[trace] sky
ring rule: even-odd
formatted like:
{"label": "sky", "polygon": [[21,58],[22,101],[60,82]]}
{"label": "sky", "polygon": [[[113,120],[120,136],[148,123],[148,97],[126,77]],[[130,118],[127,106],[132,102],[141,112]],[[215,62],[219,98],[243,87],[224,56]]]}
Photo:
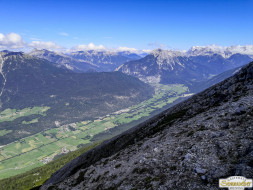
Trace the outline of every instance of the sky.
{"label": "sky", "polygon": [[33,48],[62,49],[120,49],[124,50],[129,49],[147,50],[159,48],[170,49],[188,49],[192,46],[202,46],[214,44],[224,46],[253,44],[253,0],[21,0],[0,0],[0,49],[7,49]]}

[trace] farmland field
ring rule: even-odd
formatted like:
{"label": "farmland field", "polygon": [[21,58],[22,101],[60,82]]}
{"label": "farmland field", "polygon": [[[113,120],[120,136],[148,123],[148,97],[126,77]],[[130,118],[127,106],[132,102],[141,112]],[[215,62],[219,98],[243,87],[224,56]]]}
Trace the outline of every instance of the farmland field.
{"label": "farmland field", "polygon": [[5,130],[0,130],[0,137],[5,135],[13,131],[11,130],[7,130],[3,129]]}
{"label": "farmland field", "polygon": [[0,122],[8,121],[12,121],[20,117],[22,117],[36,114],[41,115],[45,115],[44,111],[45,112],[51,108],[49,107],[35,107],[31,108],[26,108],[21,110],[11,109],[7,109],[1,112],[0,113]]}
{"label": "farmland field", "polygon": [[[126,130],[138,122],[153,116],[155,111],[165,108],[180,97],[185,97],[185,95],[188,91],[188,88],[182,85],[159,85],[161,84],[155,86],[156,92],[152,98],[139,104],[107,115],[93,120],[81,121],[60,126],[47,130],[41,132],[0,147],[0,179],[6,178],[18,174],[22,173],[43,165],[66,153],[73,151],[89,143],[93,143],[98,138],[94,138],[104,133],[99,140],[103,140]],[[40,108],[36,107],[34,108],[28,108],[19,111],[8,109],[1,113],[0,120],[8,120],[20,117],[25,114],[30,114],[34,113],[39,114],[45,114],[49,107]],[[25,121],[24,124],[29,125],[29,123],[38,122],[36,118],[30,121]],[[0,130],[0,136],[5,135],[9,131]]]}

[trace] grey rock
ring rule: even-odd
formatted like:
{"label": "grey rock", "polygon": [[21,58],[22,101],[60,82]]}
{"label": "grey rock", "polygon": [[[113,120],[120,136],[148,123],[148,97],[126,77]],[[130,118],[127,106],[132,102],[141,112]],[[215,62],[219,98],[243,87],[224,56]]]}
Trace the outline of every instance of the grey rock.
{"label": "grey rock", "polygon": [[207,170],[202,168],[198,166],[198,167],[195,168],[195,172],[199,174],[203,174],[206,173]]}
{"label": "grey rock", "polygon": [[243,114],[244,111],[245,113],[245,107],[243,106],[239,106],[241,107],[236,108],[234,113],[235,115],[239,115]]}
{"label": "grey rock", "polygon": [[201,179],[204,180],[206,179],[206,176],[202,175],[204,176],[201,176]]}

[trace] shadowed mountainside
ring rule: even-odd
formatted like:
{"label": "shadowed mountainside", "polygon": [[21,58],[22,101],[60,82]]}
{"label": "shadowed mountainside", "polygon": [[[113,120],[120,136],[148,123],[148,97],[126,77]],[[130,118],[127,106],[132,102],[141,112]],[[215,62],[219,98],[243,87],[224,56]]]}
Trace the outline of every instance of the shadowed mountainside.
{"label": "shadowed mountainside", "polygon": [[[119,110],[141,102],[151,97],[154,91],[152,87],[135,78],[119,72],[83,73],[75,73],[69,70],[55,67],[52,63],[44,59],[38,59],[21,52],[12,52],[4,51],[0,53],[0,112],[14,110],[14,114],[18,110],[35,107],[43,107],[50,108],[41,116],[37,114],[24,116],[10,121],[1,121],[0,130],[8,129],[13,131],[1,137],[0,144],[5,144],[24,137],[56,126],[55,121],[60,124],[64,124],[83,120],[87,120],[106,115]],[[31,123],[29,126],[24,124],[24,120],[29,121],[38,118],[38,122]],[[7,116],[0,115],[0,119]]]}

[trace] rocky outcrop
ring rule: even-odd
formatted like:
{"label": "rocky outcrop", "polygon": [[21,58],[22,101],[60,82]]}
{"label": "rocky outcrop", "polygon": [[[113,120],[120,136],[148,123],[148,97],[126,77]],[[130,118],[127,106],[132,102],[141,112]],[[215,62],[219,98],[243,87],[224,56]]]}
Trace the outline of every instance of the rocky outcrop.
{"label": "rocky outcrop", "polygon": [[218,84],[169,109],[146,122],[104,143],[98,147],[82,155],[66,165],[58,171],[43,185],[41,189],[218,189],[218,179],[234,175],[241,175],[251,179],[253,175],[253,70],[253,61],[233,76]]}

